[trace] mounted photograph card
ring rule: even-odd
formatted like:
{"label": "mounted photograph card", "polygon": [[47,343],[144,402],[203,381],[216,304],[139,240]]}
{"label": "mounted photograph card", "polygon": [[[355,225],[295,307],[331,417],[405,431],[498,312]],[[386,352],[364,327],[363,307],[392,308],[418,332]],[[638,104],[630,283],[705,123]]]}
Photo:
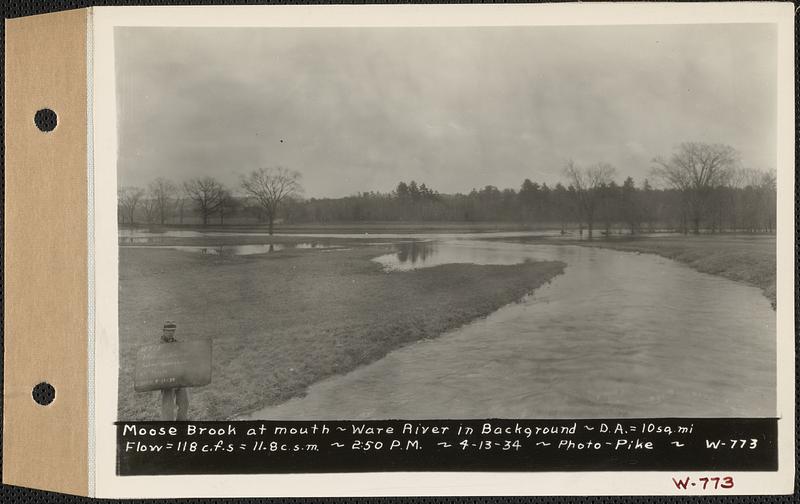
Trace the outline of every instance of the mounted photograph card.
{"label": "mounted photograph card", "polygon": [[166,497],[486,495],[703,495],[792,494],[795,468],[794,335],[794,56],[793,5],[773,3],[183,7],[100,7],[6,21],[6,151],[3,483],[105,498]]}

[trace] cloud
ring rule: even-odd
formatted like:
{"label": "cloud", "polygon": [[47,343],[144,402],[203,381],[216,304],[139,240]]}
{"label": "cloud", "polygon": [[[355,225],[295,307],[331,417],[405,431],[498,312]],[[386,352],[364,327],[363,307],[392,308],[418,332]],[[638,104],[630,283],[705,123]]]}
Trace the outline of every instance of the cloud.
{"label": "cloud", "polygon": [[585,163],[608,162],[617,166],[619,175],[642,179],[649,172],[648,160],[687,140],[723,142],[740,149],[746,164],[762,167],[775,166],[776,34],[772,26],[752,24],[600,27],[405,28],[116,28],[116,52],[120,183],[142,185],[160,175],[180,180],[211,174],[232,187],[244,173],[261,166],[282,165],[302,172],[307,196],[340,196],[369,190],[390,191],[400,179],[422,181],[441,192],[465,192],[481,186],[518,187],[524,178],[555,183],[567,158]]}

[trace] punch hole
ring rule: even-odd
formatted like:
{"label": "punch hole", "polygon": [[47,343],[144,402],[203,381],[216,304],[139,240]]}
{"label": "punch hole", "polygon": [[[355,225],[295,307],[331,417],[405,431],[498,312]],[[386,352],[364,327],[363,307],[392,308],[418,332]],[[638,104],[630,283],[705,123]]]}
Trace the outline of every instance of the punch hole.
{"label": "punch hole", "polygon": [[34,118],[34,122],[40,131],[45,132],[53,131],[57,125],[57,115],[52,109],[44,108],[46,109],[41,109],[36,112]]}
{"label": "punch hole", "polygon": [[33,400],[40,405],[45,406],[49,405],[54,401],[55,397],[55,388],[47,382],[42,382],[33,387],[32,394]]}

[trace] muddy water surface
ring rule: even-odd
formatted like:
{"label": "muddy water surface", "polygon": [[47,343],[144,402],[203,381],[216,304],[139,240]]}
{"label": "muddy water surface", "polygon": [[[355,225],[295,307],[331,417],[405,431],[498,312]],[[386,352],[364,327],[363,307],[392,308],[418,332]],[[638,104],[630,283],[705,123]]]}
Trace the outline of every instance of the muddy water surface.
{"label": "muddy water surface", "polygon": [[507,418],[709,416],[775,416],[775,313],[758,289],[695,271],[676,262],[653,255],[562,245],[518,244],[472,240],[439,240],[376,258],[392,274],[402,275],[406,269],[431,267],[452,262],[472,262],[480,264],[513,264],[528,260],[559,260],[568,264],[564,274],[519,303],[507,306],[489,316],[437,338],[406,346],[369,365],[311,386],[306,396],[256,412],[252,417],[263,419]]}

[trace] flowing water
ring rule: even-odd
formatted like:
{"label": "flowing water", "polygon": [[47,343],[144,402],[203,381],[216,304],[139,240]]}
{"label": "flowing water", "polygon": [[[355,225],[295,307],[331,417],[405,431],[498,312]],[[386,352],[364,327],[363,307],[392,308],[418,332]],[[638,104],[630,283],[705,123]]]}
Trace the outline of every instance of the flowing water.
{"label": "flowing water", "polygon": [[696,271],[658,256],[567,245],[523,244],[446,239],[434,242],[399,245],[398,253],[376,258],[391,274],[405,275],[404,270],[455,262],[486,264],[513,264],[528,260],[559,260],[568,264],[564,273],[520,302],[509,305],[486,317],[436,338],[408,345],[373,363],[313,385],[305,396],[254,413],[252,419],[516,418],[550,418],[696,416],[774,416],[776,412],[776,315],[759,289]]}

